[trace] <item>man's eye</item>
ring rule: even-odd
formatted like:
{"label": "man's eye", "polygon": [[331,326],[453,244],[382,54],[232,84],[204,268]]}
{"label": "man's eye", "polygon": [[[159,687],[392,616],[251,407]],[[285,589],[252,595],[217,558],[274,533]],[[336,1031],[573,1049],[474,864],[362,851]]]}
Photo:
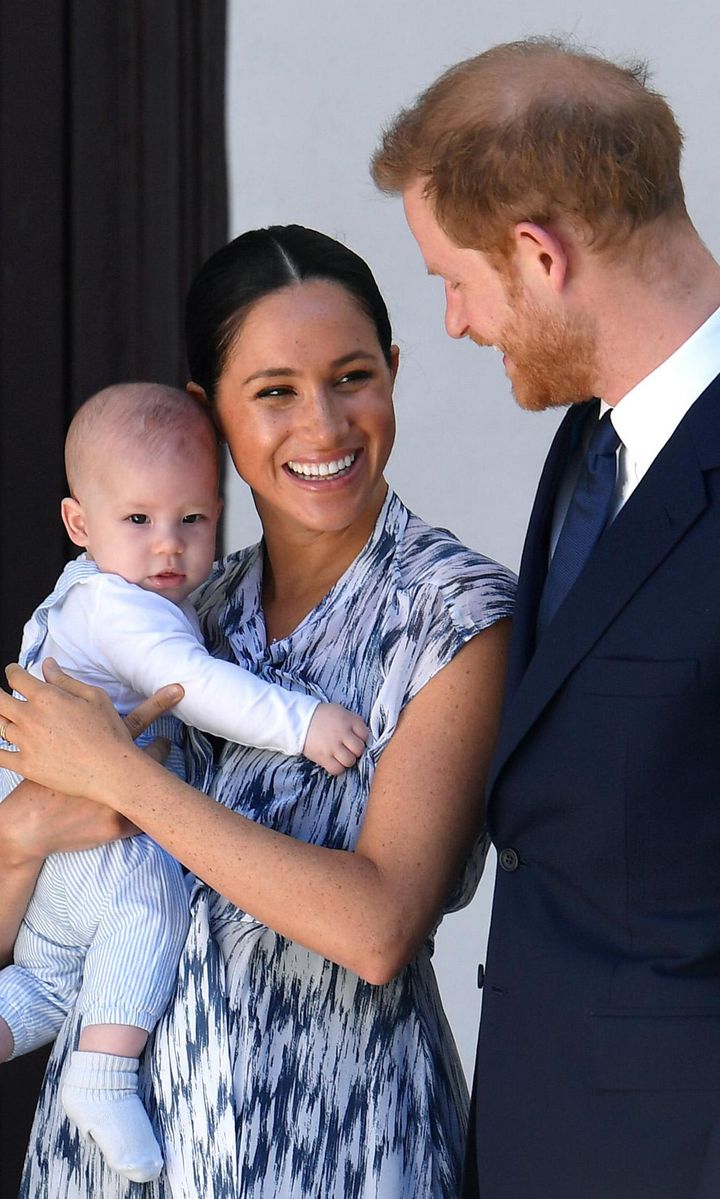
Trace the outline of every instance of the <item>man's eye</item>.
{"label": "man's eye", "polygon": [[146,514],[134,513],[129,516],[128,519],[131,523],[138,525],[143,525],[148,522],[149,518]]}
{"label": "man's eye", "polygon": [[199,513],[192,513],[183,517],[183,524],[193,524],[203,520],[204,519],[203,514]]}

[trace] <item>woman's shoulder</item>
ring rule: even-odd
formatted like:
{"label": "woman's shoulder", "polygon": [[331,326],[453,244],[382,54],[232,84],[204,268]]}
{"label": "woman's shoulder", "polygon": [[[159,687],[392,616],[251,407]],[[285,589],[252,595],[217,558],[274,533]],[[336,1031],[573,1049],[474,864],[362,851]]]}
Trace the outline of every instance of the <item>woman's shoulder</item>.
{"label": "woman's shoulder", "polygon": [[465,545],[448,529],[432,526],[407,509],[407,520],[403,534],[399,540],[396,560],[398,582],[403,589],[429,588],[445,596],[450,601],[464,593],[480,593],[488,599],[512,606],[518,579],[511,570],[484,554]]}

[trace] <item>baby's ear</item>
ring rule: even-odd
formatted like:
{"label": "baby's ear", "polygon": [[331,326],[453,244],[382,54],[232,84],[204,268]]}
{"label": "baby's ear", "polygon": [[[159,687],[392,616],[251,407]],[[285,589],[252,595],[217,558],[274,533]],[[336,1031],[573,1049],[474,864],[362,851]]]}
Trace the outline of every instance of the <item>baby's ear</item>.
{"label": "baby's ear", "polygon": [[61,516],[69,537],[74,544],[86,549],[88,544],[85,516],[81,503],[72,497],[65,497],[61,502]]}

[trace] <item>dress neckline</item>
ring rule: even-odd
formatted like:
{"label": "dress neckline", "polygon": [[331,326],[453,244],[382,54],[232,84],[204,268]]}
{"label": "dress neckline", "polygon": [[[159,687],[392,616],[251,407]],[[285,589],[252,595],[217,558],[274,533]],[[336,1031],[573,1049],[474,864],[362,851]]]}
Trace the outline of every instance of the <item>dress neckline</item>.
{"label": "dress neckline", "polygon": [[391,487],[388,491],[368,540],[342,574],[315,607],[311,609],[288,635],[268,641],[262,602],[262,583],[264,559],[264,540],[259,541],[252,549],[252,556],[245,575],[246,598],[249,602],[247,618],[238,631],[247,630],[252,624],[258,642],[264,650],[275,651],[286,646],[308,630],[338,604],[343,602],[347,594],[355,585],[355,576],[364,563],[374,555],[379,542],[391,527],[397,532],[407,522],[408,512]]}

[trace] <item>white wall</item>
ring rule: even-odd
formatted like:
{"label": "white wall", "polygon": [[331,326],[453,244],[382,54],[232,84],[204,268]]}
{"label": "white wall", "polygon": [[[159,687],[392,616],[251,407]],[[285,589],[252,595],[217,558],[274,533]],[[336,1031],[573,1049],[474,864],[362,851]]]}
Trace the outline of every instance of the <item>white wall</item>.
{"label": "white wall", "polygon": [[[442,326],[442,283],[427,276],[414,243],[404,224],[400,202],[377,194],[366,169],[382,125],[448,66],[497,42],[537,33],[567,33],[616,57],[645,56],[652,62],[655,86],[668,96],[686,133],[685,178],[690,211],[710,248],[720,252],[720,150],[717,134],[717,47],[720,42],[720,7],[715,0],[575,0],[505,0],[503,4],[464,0],[229,0],[228,108],[232,233],[274,223],[304,223],[341,239],[369,260],[386,298],[403,360],[397,386],[398,438],[388,478],[409,506],[430,522],[451,528],[468,544],[517,568],[527,516],[544,454],[558,419],[555,414],[529,415],[516,409],[497,355],[447,339]],[[471,908],[445,921],[438,939],[436,963],[447,1009],[467,1072],[472,1068],[480,998],[475,973],[484,953],[492,883],[490,869]],[[247,492],[237,481],[228,494],[228,548],[254,541],[258,527]]]}

